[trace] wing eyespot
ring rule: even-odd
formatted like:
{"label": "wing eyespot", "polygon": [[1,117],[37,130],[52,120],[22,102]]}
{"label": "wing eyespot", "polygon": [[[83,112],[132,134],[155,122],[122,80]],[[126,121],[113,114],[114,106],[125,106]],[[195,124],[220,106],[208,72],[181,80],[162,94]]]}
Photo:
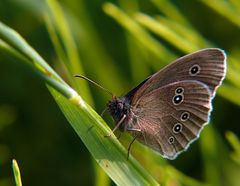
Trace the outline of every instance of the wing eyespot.
{"label": "wing eyespot", "polygon": [[196,64],[192,66],[189,70],[189,74],[192,76],[194,76],[198,74],[199,72],[200,74],[200,66]]}
{"label": "wing eyespot", "polygon": [[178,105],[184,100],[184,96],[182,95],[176,95],[174,96],[172,101],[174,105]]}
{"label": "wing eyespot", "polygon": [[184,92],[184,88],[180,87],[179,87],[175,90],[175,94],[182,94]]}
{"label": "wing eyespot", "polygon": [[176,139],[172,136],[171,135],[168,139],[169,144],[173,144],[175,140]]}
{"label": "wing eyespot", "polygon": [[190,113],[188,112],[183,112],[181,115],[181,121],[185,121],[189,119],[190,115]]}
{"label": "wing eyespot", "polygon": [[173,128],[174,129],[172,129],[175,134],[176,132],[176,134],[181,132],[182,130],[182,124],[178,123],[176,123]]}

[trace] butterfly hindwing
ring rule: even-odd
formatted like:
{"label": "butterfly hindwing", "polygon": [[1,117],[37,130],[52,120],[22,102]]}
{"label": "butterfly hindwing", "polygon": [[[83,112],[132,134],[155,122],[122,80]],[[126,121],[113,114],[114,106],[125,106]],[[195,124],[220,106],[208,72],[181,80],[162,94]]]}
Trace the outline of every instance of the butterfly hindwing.
{"label": "butterfly hindwing", "polygon": [[166,158],[173,159],[181,152],[187,149],[190,143],[197,139],[204,125],[208,122],[211,109],[211,93],[207,86],[197,81],[187,80],[166,85],[155,90],[141,97],[135,105],[132,105],[132,111],[138,118],[135,124],[135,128],[138,127],[141,131],[141,135],[139,135],[139,141],[160,152]]}

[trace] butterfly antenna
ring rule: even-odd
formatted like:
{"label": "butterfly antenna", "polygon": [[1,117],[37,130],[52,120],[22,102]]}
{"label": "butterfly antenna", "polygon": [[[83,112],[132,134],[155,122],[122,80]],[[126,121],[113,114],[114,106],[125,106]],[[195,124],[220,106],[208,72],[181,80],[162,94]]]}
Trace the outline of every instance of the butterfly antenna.
{"label": "butterfly antenna", "polygon": [[81,78],[90,82],[96,86],[100,88],[105,91],[113,97],[114,97],[114,94],[109,90],[103,87],[97,83],[90,79],[84,76],[80,75],[76,75],[73,77],[76,77]]}

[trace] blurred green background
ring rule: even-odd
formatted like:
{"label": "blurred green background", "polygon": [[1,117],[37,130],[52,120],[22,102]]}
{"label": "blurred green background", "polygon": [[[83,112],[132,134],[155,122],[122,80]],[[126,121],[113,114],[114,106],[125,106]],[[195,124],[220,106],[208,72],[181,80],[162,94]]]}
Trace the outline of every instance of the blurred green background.
{"label": "blurred green background", "polygon": [[[224,49],[228,57],[228,68],[227,77],[214,100],[211,124],[204,129],[200,139],[174,161],[168,161],[139,144],[135,142],[132,148],[132,153],[159,183],[163,185],[217,185],[235,186],[240,185],[240,145],[238,139],[240,135],[239,115],[240,110],[240,4],[238,0],[191,1],[185,0],[178,1],[152,0],[148,1],[136,0],[118,0],[114,1],[94,0],[89,1],[77,0],[48,1],[26,0],[8,0],[0,2],[0,21],[17,31],[67,82],[76,88],[89,104],[95,108],[97,112],[101,113],[110,97],[104,92],[95,87],[90,85],[90,92],[83,91],[76,85],[80,80],[72,78],[72,74],[83,74],[99,83],[119,96],[123,95],[142,80],[176,58],[202,48],[217,47]],[[17,159],[22,175],[23,185],[38,186],[43,185],[114,185],[97,165],[82,142],[68,123],[50,94],[43,81],[39,80],[32,71],[0,52],[0,186],[7,186],[14,185],[11,163],[13,158]],[[125,134],[119,139],[127,148],[131,138]],[[104,117],[111,127],[115,126],[107,113]],[[70,60],[75,66],[64,65],[64,60]],[[58,44],[56,35],[60,41]],[[76,65],[81,62],[81,66]]]}

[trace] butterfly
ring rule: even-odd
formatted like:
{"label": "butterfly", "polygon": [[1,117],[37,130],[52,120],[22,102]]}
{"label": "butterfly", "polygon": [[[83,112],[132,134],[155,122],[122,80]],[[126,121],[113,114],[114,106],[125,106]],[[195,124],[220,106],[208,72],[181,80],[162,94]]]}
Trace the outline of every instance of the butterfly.
{"label": "butterfly", "polygon": [[129,92],[124,97],[114,97],[107,105],[109,111],[116,123],[113,133],[117,129],[123,132],[128,132],[136,139],[145,145],[158,152],[164,157],[168,159],[174,159],[182,152],[187,150],[190,144],[198,138],[203,128],[209,121],[212,105],[211,103],[215,95],[217,88],[221,85],[226,73],[226,56],[223,50],[216,48],[207,48],[185,56],[181,57],[154,74],[147,78]]}

